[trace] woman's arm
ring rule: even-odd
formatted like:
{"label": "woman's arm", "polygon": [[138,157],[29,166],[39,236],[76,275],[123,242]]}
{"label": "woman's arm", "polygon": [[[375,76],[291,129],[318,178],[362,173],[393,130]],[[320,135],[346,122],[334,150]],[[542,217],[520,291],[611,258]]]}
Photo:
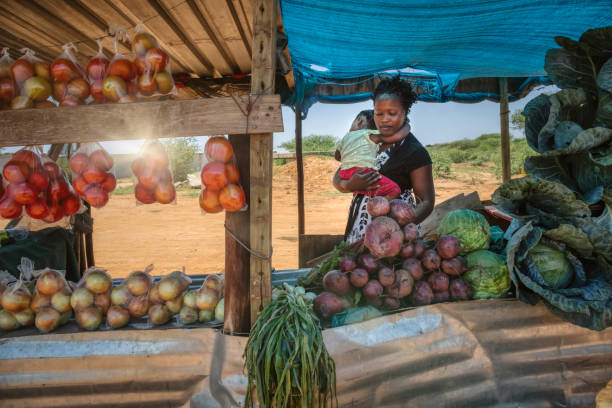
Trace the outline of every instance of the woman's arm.
{"label": "woman's arm", "polygon": [[333,177],[333,185],[339,192],[346,193],[351,193],[357,191],[366,191],[375,190],[379,187],[374,186],[375,183],[379,181],[381,177],[378,172],[372,171],[365,173],[359,172],[355,172],[351,179],[347,180],[342,179],[339,174],[340,169],[338,169]]}
{"label": "woman's arm", "polygon": [[415,210],[415,217],[412,222],[417,224],[421,222],[430,215],[433,210],[435,202],[435,191],[432,173],[432,165],[430,164],[414,170],[410,173],[411,183],[413,187],[413,192],[415,196],[417,204]]}

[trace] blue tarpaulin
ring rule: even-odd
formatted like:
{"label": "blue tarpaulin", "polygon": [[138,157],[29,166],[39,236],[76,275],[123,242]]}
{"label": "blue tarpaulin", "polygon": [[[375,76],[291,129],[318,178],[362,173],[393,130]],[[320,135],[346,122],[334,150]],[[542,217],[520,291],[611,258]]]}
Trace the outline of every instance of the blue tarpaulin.
{"label": "blue tarpaulin", "polygon": [[[460,80],[488,77],[524,77],[528,81],[545,80],[544,61],[547,50],[557,47],[554,36],[565,36],[577,40],[587,29],[612,25],[612,0],[558,0],[538,1],[516,0],[408,0],[401,1],[381,0],[358,1],[352,0],[281,0],[282,17],[296,80],[296,93],[290,103],[296,105],[309,98],[326,99],[312,92],[317,84],[330,84],[335,79],[372,77],[389,70],[398,70],[408,67],[429,71],[425,73],[410,73],[410,77],[419,78],[432,91],[420,94],[420,99],[432,101],[483,99],[486,95],[454,93],[455,87]],[[343,99],[350,99],[352,95],[343,95]],[[364,95],[354,95],[357,101]]]}

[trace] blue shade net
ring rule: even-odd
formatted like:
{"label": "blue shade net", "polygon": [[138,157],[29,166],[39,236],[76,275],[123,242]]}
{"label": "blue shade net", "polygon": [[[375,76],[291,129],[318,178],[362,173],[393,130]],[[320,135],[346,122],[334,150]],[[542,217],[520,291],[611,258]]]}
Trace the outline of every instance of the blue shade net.
{"label": "blue shade net", "polygon": [[303,111],[316,101],[333,102],[352,102],[366,99],[372,95],[368,92],[331,94],[318,92],[322,85],[353,85],[398,71],[419,88],[419,100],[435,102],[456,101],[474,102],[484,99],[496,99],[498,95],[474,90],[467,92],[455,92],[460,81],[476,78],[507,77],[525,79],[517,89],[548,82],[544,68],[545,55],[549,49],[558,47],[554,40],[555,36],[564,36],[577,40],[587,29],[612,25],[612,0],[558,0],[554,1],[500,0],[411,0],[399,1],[379,0],[361,1],[339,0],[280,0],[284,29],[287,37],[296,84],[293,94],[285,99],[285,103],[292,106],[301,106]]}

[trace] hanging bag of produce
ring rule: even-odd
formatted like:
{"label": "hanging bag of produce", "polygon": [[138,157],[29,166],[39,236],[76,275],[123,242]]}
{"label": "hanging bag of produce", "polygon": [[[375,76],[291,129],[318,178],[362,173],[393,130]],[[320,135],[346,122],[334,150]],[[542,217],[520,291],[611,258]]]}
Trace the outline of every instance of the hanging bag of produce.
{"label": "hanging bag of produce", "polygon": [[165,324],[172,316],[179,315],[184,305],[184,295],[192,281],[184,272],[184,267],[182,271],[175,271],[161,278],[159,282],[152,287],[149,298],[151,305],[149,309],[149,322],[153,325],[158,325]]}
{"label": "hanging bag of produce", "polygon": [[103,82],[107,74],[110,62],[103,52],[102,39],[97,39],[98,47],[98,52],[89,62],[87,66],[87,76],[89,81],[91,97],[97,102],[104,102],[105,100],[103,89]]}
{"label": "hanging bag of produce", "polygon": [[109,153],[97,142],[82,144],[70,159],[70,166],[72,173],[72,185],[76,193],[80,196],[92,206],[98,208],[105,206],[108,201],[110,193],[116,188],[116,178],[112,171],[114,162]]}
{"label": "hanging bag of produce", "polygon": [[51,75],[53,82],[53,98],[59,102],[59,106],[75,106],[87,103],[90,99],[89,84],[86,78],[85,72],[79,64],[73,53],[77,51],[76,47],[72,42],[62,45],[63,51],[60,55],[51,65]]}
{"label": "hanging bag of produce", "polygon": [[0,109],[7,109],[13,100],[17,95],[17,88],[11,74],[11,67],[14,61],[9,54],[9,48],[2,48],[2,54],[0,57]]}
{"label": "hanging bag of produce", "polygon": [[167,204],[176,203],[176,191],[173,182],[172,174],[169,167],[169,159],[165,148],[163,144],[157,140],[150,140],[145,142],[141,150],[138,158],[132,162],[131,169],[135,179],[135,189],[134,193],[138,204],[151,204],[157,202],[161,204]]}
{"label": "hanging bag of produce", "polygon": [[23,277],[21,275],[19,280],[6,271],[0,271],[0,330],[10,331],[18,329],[19,327],[31,324],[33,320],[33,315],[30,308],[30,300],[29,291],[22,281]]}
{"label": "hanging bag of produce", "polygon": [[75,214],[85,212],[86,208],[82,203],[78,195],[72,187],[64,171],[52,160],[48,156],[41,154],[43,165],[49,177],[49,185],[47,189],[46,197],[48,209],[48,215],[41,219],[48,223],[53,223],[58,221],[65,217],[69,217]]}
{"label": "hanging bag of produce", "polygon": [[[54,330],[59,326],[66,323],[72,315],[71,297],[72,293],[72,288],[69,282],[65,278],[65,271],[60,271],[48,268],[43,268],[45,269],[33,271],[33,275],[37,277],[33,296],[31,302],[31,308],[35,314],[35,324],[39,331],[43,333],[47,333]],[[25,263],[22,258],[22,265]]]}
{"label": "hanging bag of produce", "polygon": [[116,32],[114,39],[114,44],[115,54],[109,65],[104,79],[102,85],[102,92],[107,101],[118,103],[123,103],[136,102],[136,86],[135,82],[136,76],[136,67],[127,57],[119,52],[119,39],[125,37],[125,30],[121,29]]}
{"label": "hanging bag of produce", "polygon": [[132,40],[132,49],[135,54],[134,64],[137,71],[137,83],[138,95],[142,97],[146,97],[158,95],[166,95],[170,94],[177,95],[177,91],[175,86],[170,67],[170,61],[166,52],[162,50],[157,41],[151,34],[145,31],[139,24],[136,28],[136,32]]}
{"label": "hanging bag of produce", "polygon": [[110,306],[111,302],[112,279],[106,270],[98,268],[94,266],[86,270],[71,296],[70,302],[75,314],[76,321],[80,328],[87,330],[96,330],[101,325],[103,318]]}
{"label": "hanging bag of produce", "polygon": [[[34,104],[44,106],[52,103],[46,100],[51,96],[50,73],[49,66],[36,57],[34,52],[28,48],[20,50],[24,53],[22,57],[13,62],[10,68],[10,73],[15,85],[15,96],[11,102],[11,109],[22,109],[34,107]],[[10,91],[7,84],[7,98]]]}
{"label": "hanging bag of produce", "polygon": [[229,212],[244,211],[248,208],[244,191],[240,184],[240,174],[236,162],[232,146],[227,138],[220,136],[210,137],[205,146],[201,171],[201,193],[199,199],[199,203],[203,213],[217,213],[224,210]]}

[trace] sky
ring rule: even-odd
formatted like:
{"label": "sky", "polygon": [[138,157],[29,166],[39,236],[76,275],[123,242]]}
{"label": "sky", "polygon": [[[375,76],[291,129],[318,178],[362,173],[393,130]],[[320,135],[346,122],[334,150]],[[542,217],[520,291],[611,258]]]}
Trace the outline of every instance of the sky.
{"label": "sky", "polygon": [[[412,108],[409,116],[413,133],[423,145],[442,143],[463,139],[473,139],[484,133],[499,133],[500,129],[499,118],[499,103],[484,101],[473,104],[469,104],[452,102],[438,103],[417,102]],[[311,134],[328,135],[340,138],[345,134],[357,113],[365,109],[372,109],[372,101],[348,104],[327,104],[317,103],[310,108],[307,118],[302,122],[304,137]],[[276,151],[284,151],[277,146],[284,142],[293,139],[295,131],[295,114],[289,107],[282,107],[284,132],[274,134],[274,145]],[[122,154],[137,153],[144,140],[131,140],[129,141],[105,142],[101,144],[112,154]],[[518,101],[510,103],[510,112],[521,110],[532,99],[541,93],[553,93],[558,90],[553,86],[535,88],[528,96]],[[515,137],[524,137],[521,131],[511,129],[511,134]],[[205,138],[198,138],[203,147]],[[17,149],[7,149],[5,150],[11,152]]]}

